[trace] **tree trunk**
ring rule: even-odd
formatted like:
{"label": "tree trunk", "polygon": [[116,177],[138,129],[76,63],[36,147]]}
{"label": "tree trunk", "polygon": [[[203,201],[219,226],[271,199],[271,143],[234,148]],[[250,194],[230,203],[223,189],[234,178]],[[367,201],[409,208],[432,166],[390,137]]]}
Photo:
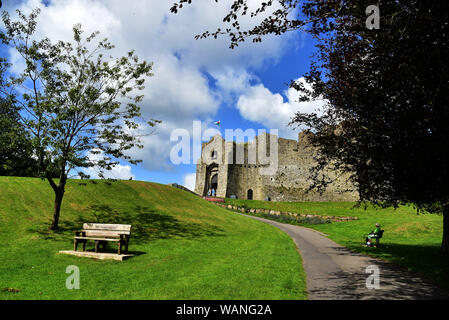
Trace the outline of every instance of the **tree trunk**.
{"label": "tree trunk", "polygon": [[61,206],[64,193],[64,186],[61,187],[61,184],[56,191],[55,189],[54,213],[52,224],[50,228],[51,230],[58,231],[59,229],[59,219]]}
{"label": "tree trunk", "polygon": [[65,190],[65,186],[67,179],[65,171],[65,166],[66,164],[64,160],[61,166],[61,170],[60,174],[59,185],[56,185],[52,177],[48,171],[47,171],[46,175],[49,182],[55,193],[54,210],[53,220],[50,229],[54,231],[59,231],[59,220],[61,205]]}
{"label": "tree trunk", "polygon": [[443,236],[442,243],[440,251],[441,254],[447,257],[449,257],[449,205],[444,205],[443,208]]}

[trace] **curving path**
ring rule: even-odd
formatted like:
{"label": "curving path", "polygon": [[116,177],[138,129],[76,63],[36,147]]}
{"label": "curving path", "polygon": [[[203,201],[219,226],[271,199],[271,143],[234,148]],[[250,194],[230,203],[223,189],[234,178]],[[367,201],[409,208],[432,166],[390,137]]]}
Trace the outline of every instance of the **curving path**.
{"label": "curving path", "polygon": [[[347,300],[372,299],[449,299],[449,293],[427,282],[415,274],[406,271],[390,263],[353,252],[329,239],[317,231],[299,226],[279,223],[274,221],[252,216],[246,216],[272,225],[286,232],[295,242],[302,257],[304,269],[307,275],[307,287],[310,300],[336,300],[343,299]],[[368,289],[366,285],[367,279],[373,273],[366,273],[366,267],[376,265],[380,274],[379,289]]]}

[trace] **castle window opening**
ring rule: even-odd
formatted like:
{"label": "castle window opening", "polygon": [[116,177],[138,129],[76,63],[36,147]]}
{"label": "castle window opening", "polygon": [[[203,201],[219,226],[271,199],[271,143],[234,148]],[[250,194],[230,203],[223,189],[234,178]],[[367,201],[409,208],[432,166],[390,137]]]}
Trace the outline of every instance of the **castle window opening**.
{"label": "castle window opening", "polygon": [[253,200],[253,190],[251,189],[250,188],[247,192],[247,199],[249,200]]}
{"label": "castle window opening", "polygon": [[213,160],[217,159],[217,152],[216,151],[212,151],[211,155],[211,159]]}

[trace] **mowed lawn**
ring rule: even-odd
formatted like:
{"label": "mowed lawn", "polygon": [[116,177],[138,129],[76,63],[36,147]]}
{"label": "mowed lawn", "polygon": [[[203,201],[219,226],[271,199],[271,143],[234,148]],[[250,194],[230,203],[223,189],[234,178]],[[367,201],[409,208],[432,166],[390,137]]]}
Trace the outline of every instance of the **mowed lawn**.
{"label": "mowed lawn", "polygon": [[[382,209],[369,206],[366,210],[362,208],[354,208],[355,203],[349,202],[273,202],[252,200],[226,199],[226,203],[254,208],[260,208],[291,212],[329,216],[357,216],[359,220],[344,222],[336,222],[328,224],[309,224],[304,226],[315,229],[326,234],[329,238],[351,250],[393,262],[411,271],[418,273],[444,288],[449,289],[449,259],[441,257],[439,253],[442,237],[443,219],[441,215],[429,214],[418,214],[412,206],[403,206],[397,209],[391,208]],[[365,235],[375,228],[377,221],[385,231],[382,239],[380,248],[368,248],[363,245]]]}
{"label": "mowed lawn", "polygon": [[[48,230],[52,218],[53,202],[53,192],[46,181],[33,178],[0,177],[0,295],[0,299],[306,299],[305,278],[301,259],[292,240],[284,233],[276,228],[234,213],[211,204],[192,194],[166,185],[134,181],[119,181],[108,184],[104,181],[91,181],[69,180],[61,212],[60,232],[56,234]],[[58,250],[73,250],[73,230],[79,230],[84,222],[115,223],[133,224],[129,251],[138,255],[125,261],[104,261],[58,254]],[[66,288],[66,267],[74,264],[80,268],[80,290]],[[93,250],[93,243],[89,242],[87,248]],[[110,243],[110,251],[116,248]]]}

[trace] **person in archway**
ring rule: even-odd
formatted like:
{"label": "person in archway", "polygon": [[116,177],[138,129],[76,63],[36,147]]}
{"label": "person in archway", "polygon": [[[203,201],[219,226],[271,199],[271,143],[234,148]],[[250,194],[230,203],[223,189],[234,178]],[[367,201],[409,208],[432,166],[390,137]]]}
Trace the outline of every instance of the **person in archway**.
{"label": "person in archway", "polygon": [[211,189],[208,189],[207,195],[210,197],[211,195]]}
{"label": "person in archway", "polygon": [[215,189],[213,187],[212,192],[212,197],[215,197],[216,193]]}

